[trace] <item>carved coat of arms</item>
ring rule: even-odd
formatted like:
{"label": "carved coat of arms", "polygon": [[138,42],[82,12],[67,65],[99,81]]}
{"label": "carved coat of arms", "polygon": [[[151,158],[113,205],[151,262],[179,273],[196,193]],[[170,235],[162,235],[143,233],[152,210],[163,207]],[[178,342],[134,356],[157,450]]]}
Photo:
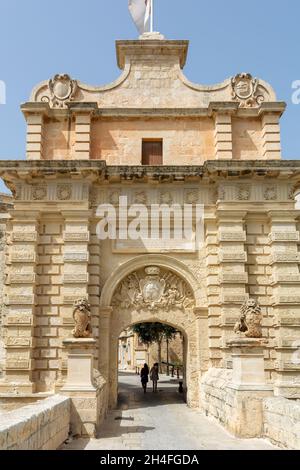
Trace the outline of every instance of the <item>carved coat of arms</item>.
{"label": "carved coat of arms", "polygon": [[53,78],[49,80],[49,88],[51,97],[51,101],[54,107],[58,107],[63,108],[67,102],[72,100],[76,91],[77,87],[77,83],[74,79],[73,81],[70,76],[66,74],[56,74]]}
{"label": "carved coat of arms", "polygon": [[232,89],[232,95],[234,99],[240,102],[241,107],[250,107],[261,104],[264,100],[263,96],[258,94],[258,80],[248,73],[242,73],[237,75],[231,79]]}
{"label": "carved coat of arms", "polygon": [[185,282],[176,275],[168,271],[162,274],[160,268],[155,266],[150,266],[145,269],[143,276],[139,273],[135,272],[131,274],[120,284],[115,293],[113,299],[113,305],[123,308],[128,308],[132,307],[138,310],[147,309],[151,311],[155,311],[161,308],[168,310],[175,308],[186,308],[193,307],[194,299],[191,291]]}

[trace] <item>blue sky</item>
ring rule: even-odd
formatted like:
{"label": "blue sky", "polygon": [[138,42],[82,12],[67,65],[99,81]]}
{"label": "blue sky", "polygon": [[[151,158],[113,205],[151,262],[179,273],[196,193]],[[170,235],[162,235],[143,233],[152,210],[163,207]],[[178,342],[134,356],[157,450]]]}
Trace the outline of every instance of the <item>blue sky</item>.
{"label": "blue sky", "polygon": [[[7,90],[6,105],[0,105],[0,159],[25,159],[25,122],[18,105],[27,100],[34,85],[60,72],[65,72],[84,82],[96,85],[108,83],[115,79],[119,74],[115,58],[115,39],[135,39],[138,35],[129,15],[127,0],[50,0],[0,0],[0,79],[6,83]],[[276,90],[278,99],[287,102],[288,108],[282,120],[282,141],[284,158],[300,159],[300,105],[292,104],[292,82],[300,79],[299,29],[300,0],[289,0],[285,2],[272,2],[268,0],[252,0],[246,3],[239,0],[213,0],[209,2],[200,0],[155,0],[155,27],[169,39],[190,39],[190,51],[185,73],[190,80],[205,84],[217,83],[239,72],[248,72],[269,82]],[[2,183],[0,191],[5,190]]]}

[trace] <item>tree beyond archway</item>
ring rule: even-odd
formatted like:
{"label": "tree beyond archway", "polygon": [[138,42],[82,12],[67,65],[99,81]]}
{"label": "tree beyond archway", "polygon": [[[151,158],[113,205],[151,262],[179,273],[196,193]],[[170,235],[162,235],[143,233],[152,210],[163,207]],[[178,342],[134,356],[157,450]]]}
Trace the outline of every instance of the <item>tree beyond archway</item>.
{"label": "tree beyond archway", "polygon": [[[140,323],[133,326],[133,332],[137,334],[141,342],[149,346],[154,343],[158,343],[158,356],[160,371],[161,373],[161,350],[162,340],[167,340],[167,346],[170,340],[175,339],[178,330],[169,325],[157,322],[152,323]],[[167,358],[167,366],[169,372],[169,362]]]}

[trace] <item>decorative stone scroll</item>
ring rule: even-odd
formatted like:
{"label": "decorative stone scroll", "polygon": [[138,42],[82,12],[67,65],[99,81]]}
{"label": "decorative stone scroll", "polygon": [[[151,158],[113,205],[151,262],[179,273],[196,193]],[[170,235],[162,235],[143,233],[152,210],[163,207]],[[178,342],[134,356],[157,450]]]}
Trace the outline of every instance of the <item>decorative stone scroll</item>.
{"label": "decorative stone scroll", "polygon": [[257,301],[253,299],[248,299],[241,308],[241,313],[240,320],[236,324],[234,330],[235,333],[243,333],[246,337],[251,338],[262,338],[262,314],[261,309]]}
{"label": "decorative stone scroll", "polygon": [[252,77],[252,75],[248,73],[240,73],[231,79],[232,91],[232,95],[233,99],[239,101],[241,107],[248,107],[259,106],[265,99],[263,95],[258,92],[258,85],[259,83],[257,79]]}
{"label": "decorative stone scroll", "polygon": [[[62,108],[66,107],[66,103],[72,100],[76,92],[77,88],[77,81],[73,80],[68,74],[56,74],[53,78],[49,80],[49,85],[48,83],[51,98],[51,102],[54,107]],[[48,97],[44,97],[44,100],[42,97],[42,101],[46,101],[49,100]]]}
{"label": "decorative stone scroll", "polygon": [[145,309],[153,312],[162,309],[169,311],[176,308],[180,309],[191,308],[194,306],[194,298],[191,289],[184,280],[180,278],[175,274],[169,271],[160,268],[156,266],[150,266],[143,270],[134,272],[127,276],[119,285],[113,297],[112,305],[127,309],[132,307],[139,311]]}

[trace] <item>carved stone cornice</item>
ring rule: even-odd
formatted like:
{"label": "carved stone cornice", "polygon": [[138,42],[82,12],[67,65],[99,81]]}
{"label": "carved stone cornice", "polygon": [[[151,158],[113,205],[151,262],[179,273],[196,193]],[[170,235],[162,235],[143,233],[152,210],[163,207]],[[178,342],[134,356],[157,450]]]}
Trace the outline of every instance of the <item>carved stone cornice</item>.
{"label": "carved stone cornice", "polygon": [[[38,184],[39,180],[83,180],[88,183],[105,181],[114,183],[121,182],[142,183],[140,182],[171,183],[196,182],[206,181],[211,184],[224,181],[240,185],[243,181],[260,181],[265,179],[273,180],[277,185],[278,181],[291,181],[291,184],[300,184],[300,160],[280,160],[218,161],[212,160],[198,166],[108,166],[105,161],[97,160],[39,160],[37,161],[0,161],[0,175],[8,186],[13,189],[19,181],[30,184]],[[273,201],[270,187],[266,201],[271,203]]]}

